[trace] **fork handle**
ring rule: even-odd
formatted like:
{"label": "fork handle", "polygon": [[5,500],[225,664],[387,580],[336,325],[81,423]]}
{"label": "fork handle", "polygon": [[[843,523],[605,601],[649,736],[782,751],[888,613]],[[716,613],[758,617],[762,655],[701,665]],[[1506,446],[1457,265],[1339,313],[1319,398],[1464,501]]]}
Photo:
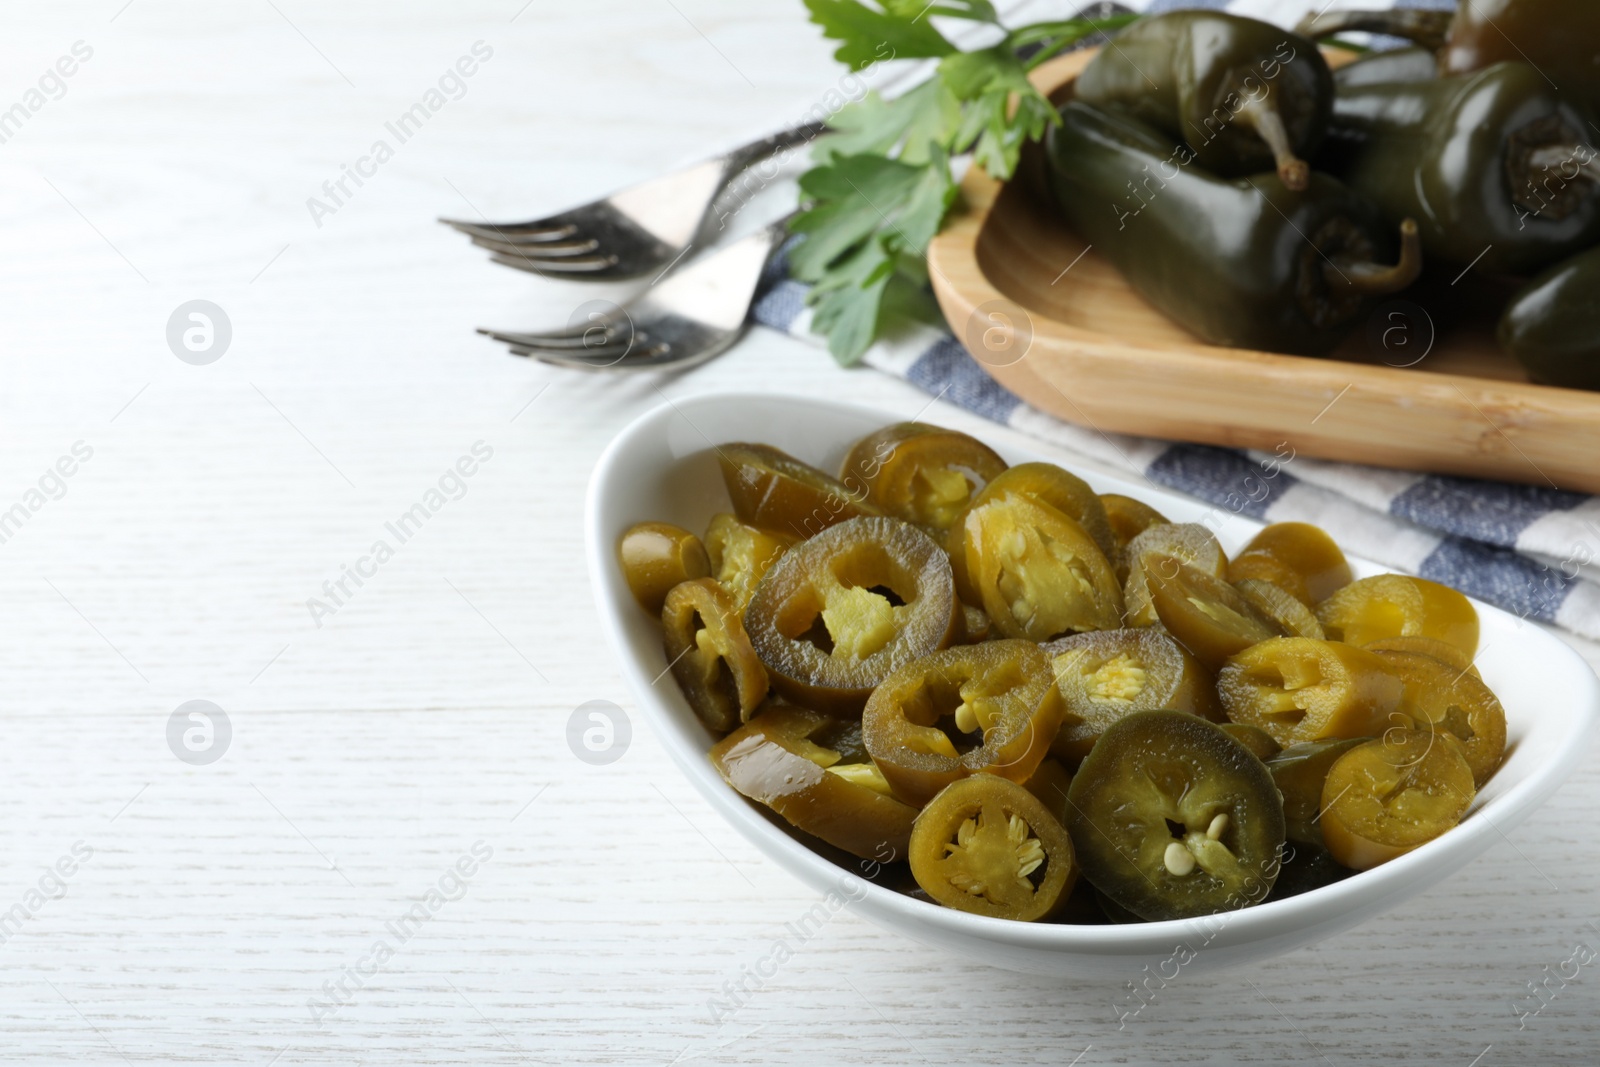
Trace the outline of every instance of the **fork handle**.
{"label": "fork handle", "polygon": [[727,172],[730,177],[772,156],[814,140],[826,127],[824,122],[814,121],[804,123],[782,130],[740,146],[727,153],[725,157]]}

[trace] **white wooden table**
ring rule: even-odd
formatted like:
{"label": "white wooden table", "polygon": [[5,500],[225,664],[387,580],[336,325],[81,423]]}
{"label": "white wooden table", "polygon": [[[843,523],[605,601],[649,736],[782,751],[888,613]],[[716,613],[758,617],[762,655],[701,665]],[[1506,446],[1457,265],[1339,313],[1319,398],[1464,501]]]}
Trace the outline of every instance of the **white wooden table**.
{"label": "white wooden table", "polygon": [[[763,331],[691,376],[630,380],[566,375],[506,356],[471,327],[557,323],[588,294],[495,268],[434,216],[518,217],[578,201],[798,116],[839,77],[798,3],[725,0],[498,0],[313,5],[302,0],[83,0],[0,14],[0,111],[22,102],[0,147],[0,338],[0,679],[0,1060],[45,1063],[1042,1063],[1591,1063],[1600,1034],[1600,972],[1550,981],[1543,1011],[1520,1021],[1513,1008],[1582,944],[1600,945],[1599,771],[1586,769],[1509,842],[1453,883],[1335,941],[1205,982],[1179,980],[1119,1030],[1123,988],[1022,977],[966,965],[840,913],[721,1021],[709,1009],[814,901],[719,822],[681,780],[641,721],[623,759],[601,768],[578,761],[564,741],[569,713],[591,698],[632,704],[596,624],[580,554],[580,506],[591,463],[616,428],[665,396],[731,386],[848,397],[909,417],[926,398],[878,374],[838,371],[821,351]],[[166,342],[168,316],[194,298],[215,302],[233,325],[228,351],[208,366],[180,362]],[[222,707],[232,735],[215,763],[182,762],[168,745],[169,718],[190,699]],[[476,444],[493,453],[381,567],[359,561]],[[481,40],[493,53],[406,144],[385,130]],[[395,152],[317,221],[306,205],[382,138]],[[306,605],[359,564],[369,574],[320,619]],[[30,104],[29,89],[81,40],[92,54]],[[942,406],[929,416],[968,428],[976,422]]]}

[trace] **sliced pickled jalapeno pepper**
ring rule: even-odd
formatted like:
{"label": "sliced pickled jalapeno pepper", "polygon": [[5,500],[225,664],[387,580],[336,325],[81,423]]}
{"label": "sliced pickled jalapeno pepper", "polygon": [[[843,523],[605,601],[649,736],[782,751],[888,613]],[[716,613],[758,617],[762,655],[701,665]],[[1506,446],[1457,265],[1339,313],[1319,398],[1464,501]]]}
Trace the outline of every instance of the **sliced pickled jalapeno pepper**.
{"label": "sliced pickled jalapeno pepper", "polygon": [[[1042,462],[1033,462],[1006,469],[973,498],[971,508],[1004,493],[1015,493],[1054,508],[1079,524],[1110,562],[1117,552],[1117,544],[1102,501],[1083,480],[1056,465]],[[958,591],[964,598],[975,602],[979,600],[979,593],[966,574],[966,533],[964,513],[950,529],[947,544],[955,571]]]}
{"label": "sliced pickled jalapeno pepper", "polygon": [[1078,523],[1107,557],[1115,553],[1116,541],[1104,504],[1083,479],[1054,464],[1042,462],[1029,462],[1010,468],[994,479],[980,497],[987,498],[1006,492],[1018,493],[1055,508]]}
{"label": "sliced pickled jalapeno pepper", "polygon": [[1481,678],[1472,658],[1456,646],[1434,638],[1419,636],[1383,638],[1361,646],[1372,652],[1402,652],[1420,654],[1439,660],[1461,671],[1466,671],[1474,677]]}
{"label": "sliced pickled jalapeno pepper", "polygon": [[1239,592],[1220,579],[1200,571],[1172,557],[1146,552],[1140,559],[1140,567],[1149,586],[1153,605],[1162,625],[1209,670],[1216,671],[1231,656],[1255,644],[1281,635],[1282,630],[1255,610]]}
{"label": "sliced pickled jalapeno pepper", "polygon": [[1114,572],[1101,549],[1078,522],[1055,507],[1018,492],[1007,491],[991,496],[986,492],[965,516],[965,573],[997,632],[1007,637],[1044,641],[1066,634],[1117,627],[1122,616],[1122,597]]}
{"label": "sliced pickled jalapeno pepper", "polygon": [[1043,760],[1061,722],[1062,706],[1048,657],[1033,643],[1021,640],[1001,640],[950,648],[912,661],[894,671],[872,693],[862,715],[864,745],[899,799],[918,806],[958,779],[984,771],[1017,782],[1028,781]]}
{"label": "sliced pickled jalapeno pepper", "polygon": [[906,522],[886,517],[863,517],[840,523],[790,549],[768,570],[745,611],[745,625],[756,654],[766,667],[776,691],[798,704],[841,715],[857,714],[874,688],[898,666],[950,644],[961,634],[962,620],[945,553],[924,533]]}
{"label": "sliced pickled jalapeno pepper", "polygon": [[841,469],[840,481],[850,487],[863,486],[868,500],[888,514],[919,525],[942,531],[950,529],[975,494],[1006,469],[1006,463],[990,448],[968,434],[919,423],[912,422],[890,425],[865,437],[852,448]]}
{"label": "sliced pickled jalapeno pepper", "polygon": [[1116,544],[1112,559],[1119,581],[1127,582],[1130,561],[1127,552],[1130,542],[1141,533],[1152,526],[1169,524],[1170,520],[1150,506],[1132,498],[1118,494],[1101,494],[1100,499],[1106,511]]}
{"label": "sliced pickled jalapeno pepper", "polygon": [[1124,548],[1139,534],[1153,526],[1170,524],[1170,520],[1155,509],[1139,500],[1120,494],[1102,494],[1100,498],[1117,543]]}
{"label": "sliced pickled jalapeno pepper", "polygon": [[662,613],[665,651],[672,672],[692,709],[709,728],[720,733],[736,728],[764,700],[768,687],[768,676],[756,654],[731,597],[714,579],[702,578],[680,583],[667,594]]}
{"label": "sliced pickled jalapeno pepper", "polygon": [[1060,639],[1042,647],[1050,655],[1066,713],[1051,750],[1071,764],[1087,756],[1104,731],[1118,719],[1138,711],[1168,709],[1221,718],[1211,675],[1172,637],[1155,629],[1143,628],[1091,632]]}
{"label": "sliced pickled jalapeno pepper", "polygon": [[1278,585],[1260,579],[1245,579],[1232,583],[1235,590],[1264,618],[1275,625],[1284,635],[1304,637],[1322,640],[1327,636],[1310,608]]}
{"label": "sliced pickled jalapeno pepper", "polygon": [[1067,901],[1077,877],[1073,840],[1043,804],[1024,787],[993,775],[980,774],[952,783],[930,801],[917,817],[911,833],[909,857],[913,877],[934,901],[955,909],[989,917],[1029,922],[1047,918]]}
{"label": "sliced pickled jalapeno pepper", "polygon": [[1391,637],[1427,636],[1455,646],[1470,659],[1476,654],[1479,636],[1479,619],[1470,601],[1456,590],[1425,579],[1389,574],[1360,579],[1342,588],[1318,606],[1317,615],[1329,638],[1363,646]]}
{"label": "sliced pickled jalapeno pepper", "polygon": [[1218,692],[1229,720],[1262,728],[1286,748],[1308,741],[1376,736],[1401,722],[1391,717],[1400,710],[1403,688],[1400,680],[1376,654],[1345,644],[1302,638],[1278,637],[1256,644],[1231,657],[1218,676]]}
{"label": "sliced pickled jalapeno pepper", "polygon": [[1412,719],[1418,727],[1448,733],[1460,741],[1476,785],[1482,787],[1498,767],[1505,750],[1507,731],[1506,717],[1500,701],[1479,678],[1430,656],[1410,652],[1385,651],[1376,653],[1401,680],[1404,688],[1401,711]]}
{"label": "sliced pickled jalapeno pepper", "polygon": [[1332,739],[1302,743],[1287,748],[1265,761],[1283,799],[1288,839],[1293,842],[1321,846],[1323,842],[1320,820],[1324,783],[1333,764],[1348,751],[1368,742],[1371,738]]}
{"label": "sliced pickled jalapeno pepper", "polygon": [[1309,607],[1313,607],[1353,580],[1351,570],[1343,553],[1333,539],[1317,526],[1296,521],[1270,524],[1256,535],[1228,565],[1227,579],[1236,584],[1250,578],[1272,583]]}
{"label": "sliced pickled jalapeno pepper", "polygon": [[893,798],[880,774],[859,749],[856,758],[829,745],[829,734],[840,722],[813,710],[771,703],[760,714],[711,748],[710,760],[727,783],[743,795],[769,807],[799,829],[861,858],[882,860],[886,856],[904,857],[917,810]]}
{"label": "sliced pickled jalapeno pepper", "polygon": [[1321,828],[1328,852],[1340,863],[1356,870],[1367,870],[1421,846],[1457,825],[1475,797],[1473,774],[1458,745],[1430,732],[1395,729],[1342,755],[1331,768],[1323,787]]}
{"label": "sliced pickled jalapeno pepper", "polygon": [[1220,579],[1227,573],[1227,558],[1215,536],[1201,524],[1166,524],[1149,528],[1131,541],[1127,547],[1128,571],[1124,591],[1126,626],[1153,626],[1158,620],[1142,559],[1144,555],[1151,553],[1172,557],[1203,573]]}
{"label": "sliced pickled jalapeno pepper", "polygon": [[728,443],[716,449],[724,481],[738,518],[745,523],[805,539],[835,524],[857,517],[881,514],[878,508],[866,500],[862,488],[851,489],[835,478],[774,447],[762,444]]}
{"label": "sliced pickled jalapeno pepper", "polygon": [[630,527],[618,543],[618,553],[626,582],[637,601],[651,614],[659,614],[669,591],[679,583],[712,574],[705,545],[690,531],[667,523],[643,522]]}
{"label": "sliced pickled jalapeno pepper", "polygon": [[1285,838],[1282,804],[1264,764],[1217,726],[1193,715],[1166,710],[1130,714],[1110,727],[1076,773],[1069,792],[1075,815],[1069,827],[1083,876],[1117,904],[1147,920],[1179,919],[1241,908],[1264,900],[1275,879]]}
{"label": "sliced pickled jalapeno pepper", "polygon": [[1223,722],[1217,725],[1232,738],[1240,743],[1257,758],[1265,762],[1271,759],[1283,750],[1281,745],[1269,734],[1260,728],[1239,723]]}
{"label": "sliced pickled jalapeno pepper", "polygon": [[779,532],[763,530],[741,521],[731,514],[723,513],[713,517],[707,529],[705,545],[713,575],[733,599],[740,613],[746,607],[758,583],[775,561],[797,540]]}

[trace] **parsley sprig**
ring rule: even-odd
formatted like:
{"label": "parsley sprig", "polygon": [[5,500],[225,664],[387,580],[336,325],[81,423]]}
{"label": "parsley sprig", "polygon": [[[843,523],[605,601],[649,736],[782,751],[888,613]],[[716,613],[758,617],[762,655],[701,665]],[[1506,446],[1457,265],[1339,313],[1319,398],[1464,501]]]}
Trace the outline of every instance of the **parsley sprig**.
{"label": "parsley sprig", "polygon": [[[805,5],[826,36],[840,42],[834,57],[855,72],[886,59],[935,59],[934,77],[892,100],[873,92],[840,110],[829,122],[830,132],[815,142],[814,165],[799,181],[806,208],[790,227],[807,238],[790,254],[793,276],[811,284],[812,330],[827,337],[832,354],[844,365],[855,364],[890,319],[928,309],[926,250],[958,195],[951,157],[967,153],[992,176],[1004,180],[1014,173],[1023,144],[1039,139],[1059,119],[1051,103],[1027,81],[1030,70],[1089,35],[1122,27],[1136,16],[1042,22],[1007,29],[988,0],[877,0],[876,8],[858,0],[805,0]],[[931,23],[935,17],[988,23],[1001,35],[993,44],[963,52]]]}

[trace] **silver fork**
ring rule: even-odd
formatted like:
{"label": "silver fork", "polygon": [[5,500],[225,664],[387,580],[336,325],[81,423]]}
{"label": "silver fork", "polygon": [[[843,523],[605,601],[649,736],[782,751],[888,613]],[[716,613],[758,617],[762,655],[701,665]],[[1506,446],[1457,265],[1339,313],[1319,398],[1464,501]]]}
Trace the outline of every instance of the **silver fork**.
{"label": "silver fork", "polygon": [[474,244],[490,251],[493,262],[538,274],[595,281],[634,278],[657,271],[681,257],[689,247],[708,238],[716,219],[715,203],[739,175],[762,160],[813,140],[825,127],[819,122],[809,122],[786,129],[679,171],[644,182],[600,200],[541,219],[504,223],[439,220],[470,236]]}
{"label": "silver fork", "polygon": [[707,361],[729,348],[744,332],[764,266],[786,238],[791,214],[744,238],[701,256],[655,284],[628,305],[592,315],[565,331],[541,333],[481,329],[477,332],[506,343],[514,354],[565,367],[590,370],[645,370],[669,367],[683,370]]}

